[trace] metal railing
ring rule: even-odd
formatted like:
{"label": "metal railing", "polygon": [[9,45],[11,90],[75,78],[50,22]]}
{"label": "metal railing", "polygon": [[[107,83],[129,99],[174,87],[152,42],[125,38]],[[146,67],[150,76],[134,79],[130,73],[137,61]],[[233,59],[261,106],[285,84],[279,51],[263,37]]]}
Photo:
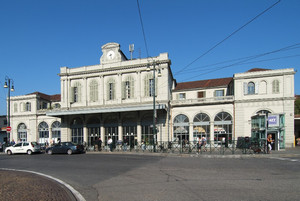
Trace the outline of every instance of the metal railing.
{"label": "metal railing", "polygon": [[[195,142],[186,143],[183,141],[180,142],[176,141],[169,142],[165,141],[158,141],[155,145],[151,144],[147,144],[139,143],[132,145],[128,145],[124,146],[119,144],[114,146],[113,151],[116,152],[123,152],[156,153],[184,154],[218,154],[222,155],[243,154],[263,154],[267,153],[266,140],[259,139],[243,138],[239,138],[238,140],[218,141],[207,141],[205,145],[200,146]],[[104,145],[101,150],[104,152],[108,152],[110,150],[108,145]],[[93,146],[87,147],[87,151],[94,151]]]}

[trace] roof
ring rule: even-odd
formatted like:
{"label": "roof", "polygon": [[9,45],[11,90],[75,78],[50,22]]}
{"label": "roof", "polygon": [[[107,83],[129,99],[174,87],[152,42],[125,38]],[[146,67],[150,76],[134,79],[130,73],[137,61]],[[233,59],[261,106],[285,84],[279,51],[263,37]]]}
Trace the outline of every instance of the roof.
{"label": "roof", "polygon": [[208,88],[215,87],[228,86],[229,84],[233,79],[234,78],[231,77],[227,78],[221,78],[217,79],[203,80],[198,81],[186,82],[178,83],[176,87],[175,86],[175,90],[191,89],[198,88]]}
{"label": "roof", "polygon": [[57,102],[61,100],[61,94],[49,95],[39,92],[34,92],[26,95],[33,95],[33,94],[37,95],[41,98],[45,100]]}
{"label": "roof", "polygon": [[253,68],[247,71],[248,72],[252,72],[265,71],[272,70],[270,69],[257,68]]}

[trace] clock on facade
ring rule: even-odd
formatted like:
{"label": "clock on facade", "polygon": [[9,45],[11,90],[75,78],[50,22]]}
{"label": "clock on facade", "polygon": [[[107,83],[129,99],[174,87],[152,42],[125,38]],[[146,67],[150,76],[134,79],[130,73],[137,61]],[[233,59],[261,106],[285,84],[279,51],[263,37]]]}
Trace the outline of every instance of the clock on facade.
{"label": "clock on facade", "polygon": [[111,60],[112,59],[116,56],[115,55],[114,51],[110,50],[107,54],[107,58]]}

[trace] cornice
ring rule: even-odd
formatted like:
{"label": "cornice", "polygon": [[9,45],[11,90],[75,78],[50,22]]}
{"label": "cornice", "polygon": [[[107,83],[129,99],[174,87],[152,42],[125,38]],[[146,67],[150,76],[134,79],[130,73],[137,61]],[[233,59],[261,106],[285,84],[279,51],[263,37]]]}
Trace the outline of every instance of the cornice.
{"label": "cornice", "polygon": [[[141,68],[145,68],[150,63],[142,63],[138,64],[132,64],[119,66],[108,68],[97,69],[89,70],[83,70],[78,72],[62,73],[57,74],[62,77],[63,76],[71,76],[89,74],[102,73],[106,72],[105,73],[118,71],[131,69],[133,72],[137,71],[137,69]],[[156,64],[166,64],[164,63],[170,64],[170,60],[168,59],[164,60],[162,60],[156,61]],[[79,68],[83,68],[84,67],[79,67]],[[100,66],[102,65],[97,65]],[[83,66],[85,67],[87,66]],[[134,69],[136,70],[133,70]]]}
{"label": "cornice", "polygon": [[234,103],[239,103],[254,102],[259,102],[274,101],[280,101],[289,100],[293,100],[294,102],[295,98],[296,97],[281,97],[279,98],[269,98],[253,99],[249,99],[239,100],[235,100]]}

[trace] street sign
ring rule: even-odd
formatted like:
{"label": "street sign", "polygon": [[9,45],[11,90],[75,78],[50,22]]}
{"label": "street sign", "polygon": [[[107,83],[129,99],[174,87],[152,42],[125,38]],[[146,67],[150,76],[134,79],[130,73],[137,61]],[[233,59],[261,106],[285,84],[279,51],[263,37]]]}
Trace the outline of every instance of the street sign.
{"label": "street sign", "polygon": [[9,125],[7,128],[6,126],[6,131],[9,132],[11,131],[11,127]]}

